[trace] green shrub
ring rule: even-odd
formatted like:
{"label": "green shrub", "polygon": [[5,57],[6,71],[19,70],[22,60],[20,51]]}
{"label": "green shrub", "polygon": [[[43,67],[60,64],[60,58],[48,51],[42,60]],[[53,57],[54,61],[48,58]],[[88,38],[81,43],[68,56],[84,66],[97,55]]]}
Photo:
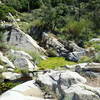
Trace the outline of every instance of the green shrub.
{"label": "green shrub", "polygon": [[[18,11],[20,11],[20,12],[30,11],[31,9],[36,8],[34,6],[36,6],[36,5],[38,6],[37,4],[35,5],[36,2],[35,1],[37,1],[37,0],[34,1],[34,0],[2,0],[2,2],[11,7],[12,7]],[[35,2],[35,3],[34,2]]]}
{"label": "green shrub", "polygon": [[86,42],[85,45],[86,48],[90,47],[94,47],[97,53],[98,52],[100,51],[100,41],[96,41],[98,42]]}
{"label": "green shrub", "polygon": [[49,49],[48,51],[47,49],[48,56],[51,57],[56,57],[57,55],[57,51],[55,50]]}
{"label": "green shrub", "polygon": [[14,62],[14,61],[17,57],[10,54],[5,55],[8,57],[10,61]]}
{"label": "green shrub", "polygon": [[6,91],[14,87],[19,84],[19,83],[14,82],[16,83],[9,82],[3,83],[5,82],[0,82],[0,94],[1,94]]}
{"label": "green shrub", "polygon": [[4,65],[3,61],[0,59],[0,65]]}
{"label": "green shrub", "polygon": [[40,64],[38,64],[39,68],[42,69],[53,69],[63,66],[67,65],[71,65],[76,64],[75,62],[67,61],[62,57],[51,57],[45,60],[40,61]]}
{"label": "green shrub", "polygon": [[0,50],[3,51],[7,50],[8,49],[8,45],[2,42],[0,44]]}
{"label": "green shrub", "polygon": [[3,32],[0,32],[0,43],[3,39]]}
{"label": "green shrub", "polygon": [[91,58],[87,56],[85,56],[81,57],[81,59],[79,61],[79,63],[90,62],[92,62],[92,58]]}
{"label": "green shrub", "polygon": [[2,30],[0,33],[0,50],[3,50],[8,48],[6,44],[3,42],[3,38],[4,36]]}
{"label": "green shrub", "polygon": [[100,53],[98,53],[93,59],[94,62],[100,63]]}
{"label": "green shrub", "polygon": [[21,69],[17,67],[14,69],[14,72],[24,74],[28,74],[29,73],[28,68],[22,69]]}
{"label": "green shrub", "polygon": [[13,15],[16,15],[18,13],[11,7],[9,7],[5,5],[1,4],[0,5],[0,20],[6,20],[9,12],[10,13]]}
{"label": "green shrub", "polygon": [[39,64],[39,63],[41,60],[41,54],[37,51],[25,51],[28,53],[32,56],[33,60],[35,63],[35,64]]}

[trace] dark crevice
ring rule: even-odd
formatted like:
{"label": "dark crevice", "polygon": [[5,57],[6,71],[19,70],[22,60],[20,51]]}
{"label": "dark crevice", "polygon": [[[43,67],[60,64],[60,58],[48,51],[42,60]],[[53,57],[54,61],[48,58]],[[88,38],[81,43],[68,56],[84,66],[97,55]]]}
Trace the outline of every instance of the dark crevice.
{"label": "dark crevice", "polygon": [[11,34],[12,31],[11,31],[8,33],[7,42],[10,40]]}

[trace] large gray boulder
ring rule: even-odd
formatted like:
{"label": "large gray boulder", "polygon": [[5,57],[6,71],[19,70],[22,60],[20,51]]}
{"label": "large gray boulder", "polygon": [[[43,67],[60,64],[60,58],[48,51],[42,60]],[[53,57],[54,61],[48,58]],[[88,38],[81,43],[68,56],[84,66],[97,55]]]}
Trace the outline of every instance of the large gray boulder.
{"label": "large gray boulder", "polygon": [[4,41],[8,43],[10,46],[14,46],[19,49],[30,51],[38,51],[43,53],[46,51],[38,45],[36,41],[32,39],[32,37],[27,34],[24,33],[24,32],[17,28],[12,28],[14,27],[11,28],[3,34],[6,35],[4,37]]}
{"label": "large gray boulder", "polygon": [[36,68],[38,67],[32,62],[27,59],[28,58],[22,57],[18,57],[20,58],[16,58],[14,62],[14,64],[17,68],[21,69],[25,69],[31,71],[32,71]]}

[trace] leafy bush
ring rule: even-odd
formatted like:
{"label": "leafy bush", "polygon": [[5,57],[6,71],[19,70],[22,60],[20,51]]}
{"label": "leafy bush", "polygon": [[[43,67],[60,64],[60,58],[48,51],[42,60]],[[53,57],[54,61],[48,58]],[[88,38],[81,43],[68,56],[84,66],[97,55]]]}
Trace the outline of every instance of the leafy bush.
{"label": "leafy bush", "polygon": [[65,60],[63,57],[52,57],[50,58],[49,58],[45,60],[40,61],[40,63],[38,65],[40,69],[53,69],[63,66],[68,65],[72,65],[77,63]]}
{"label": "leafy bush", "polygon": [[3,42],[3,39],[4,37],[2,29],[0,27],[0,50],[2,50],[2,51],[9,48],[8,47],[6,44],[6,43]]}
{"label": "leafy bush", "polygon": [[[34,4],[35,6],[34,1],[35,0],[2,0],[2,2],[11,7],[12,7],[18,11],[25,12],[23,11],[28,11],[33,8],[34,8]],[[36,0],[36,1],[37,1],[38,0]]]}
{"label": "leafy bush", "polygon": [[9,49],[8,45],[5,43],[1,42],[0,45],[0,49],[1,51],[5,51],[5,50]]}
{"label": "leafy bush", "polygon": [[90,62],[94,61],[92,60],[93,59],[87,56],[85,56],[81,57],[81,59],[79,61],[79,63]]}
{"label": "leafy bush", "polygon": [[96,41],[98,42],[85,42],[85,46],[86,48],[90,47],[94,47],[97,53],[98,52],[100,51],[100,41]]}
{"label": "leafy bush", "polygon": [[47,49],[48,56],[51,57],[56,57],[57,55],[57,51],[55,50],[49,49],[48,51]]}
{"label": "leafy bush", "polygon": [[14,69],[14,72],[24,74],[28,74],[29,73],[28,68],[22,69],[21,69],[17,67]]}
{"label": "leafy bush", "polygon": [[4,64],[0,58],[0,65],[4,65]]}
{"label": "leafy bush", "polygon": [[94,62],[100,63],[100,53],[97,53],[97,54],[93,59]]}
{"label": "leafy bush", "polygon": [[6,20],[7,18],[8,13],[10,13],[14,15],[18,14],[17,13],[12,7],[9,7],[5,5],[1,4],[0,5],[0,20]]}
{"label": "leafy bush", "polygon": [[0,82],[0,94],[1,94],[6,91],[14,87],[20,83],[18,83],[7,82],[3,83],[5,82]]}
{"label": "leafy bush", "polygon": [[35,64],[39,64],[39,63],[41,60],[41,54],[37,51],[33,52],[35,51],[25,51],[28,53],[32,56],[33,60],[35,63]]}
{"label": "leafy bush", "polygon": [[4,40],[3,39],[3,34],[4,33],[0,32],[0,41]]}

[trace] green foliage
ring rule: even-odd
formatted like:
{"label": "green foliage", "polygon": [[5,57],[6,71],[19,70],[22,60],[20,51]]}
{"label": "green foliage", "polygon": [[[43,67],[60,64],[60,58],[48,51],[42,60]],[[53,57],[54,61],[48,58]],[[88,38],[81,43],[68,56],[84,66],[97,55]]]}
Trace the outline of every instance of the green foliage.
{"label": "green foliage", "polygon": [[35,63],[35,64],[39,64],[41,60],[41,54],[37,51],[25,51],[28,53],[32,56],[33,60]]}
{"label": "green foliage", "polygon": [[0,83],[0,94],[1,94],[6,91],[14,87],[20,83],[18,83],[6,82],[7,83],[1,82]]}
{"label": "green foliage", "polygon": [[6,55],[9,59],[10,61],[14,62],[14,61],[17,57],[10,54],[6,54]]}
{"label": "green foliage", "polygon": [[[98,19],[99,21],[99,17],[94,17],[99,15],[99,7],[97,7],[97,0],[94,0],[94,2],[90,1],[86,1],[70,0],[39,0],[39,2],[42,1],[41,5],[39,9],[33,10],[33,17],[34,15],[36,20],[41,20],[43,29],[45,28],[45,29],[53,32],[57,34],[62,33],[60,36],[63,34],[64,34],[63,36],[67,38],[65,39],[69,39],[73,40],[74,39],[78,44],[79,42],[79,41],[83,40],[87,41],[88,40],[100,32],[99,28],[95,26],[97,22],[96,22]],[[94,4],[93,7],[93,9],[92,6],[92,4]],[[96,13],[94,11],[95,9]],[[95,21],[95,18],[97,20]],[[100,3],[99,1],[98,3]],[[91,7],[92,9],[91,11]]]}
{"label": "green foliage", "polygon": [[98,42],[85,42],[85,46],[86,48],[90,47],[94,47],[96,52],[99,52],[100,50],[100,41],[96,41]]}
{"label": "green foliage", "polygon": [[12,7],[9,7],[3,4],[0,4],[0,20],[4,20],[7,19],[8,13],[10,13],[14,15],[18,14],[17,13]]}
{"label": "green foliage", "polygon": [[47,50],[47,53],[49,57],[56,57],[57,55],[57,51],[52,49],[48,49],[50,50]]}
{"label": "green foliage", "polygon": [[[95,36],[100,34],[100,22],[99,24],[100,16],[99,18],[100,10],[100,1],[98,0],[2,0],[5,4],[21,12],[28,11],[32,12],[32,14],[29,13],[21,18],[22,21],[25,21],[25,24],[24,22],[20,22],[19,25],[23,31],[24,29],[25,33],[32,25],[38,27],[38,28],[36,29],[40,31],[35,33],[41,35],[40,33],[44,32],[45,31],[50,31],[55,34],[61,34],[58,36],[64,37],[68,40],[75,40],[75,42],[79,43],[81,40],[86,41]],[[33,35],[31,32],[31,36],[34,37]]]}
{"label": "green foliage", "polygon": [[93,59],[94,62],[100,63],[100,53],[98,53]]}
{"label": "green foliage", "polygon": [[0,65],[4,65],[3,61],[0,59]]}
{"label": "green foliage", "polygon": [[21,69],[17,67],[14,69],[14,72],[24,74],[28,74],[29,73],[28,68],[22,69]]}
{"label": "green foliage", "polygon": [[2,0],[2,2],[11,7],[12,7],[18,11],[25,12],[23,11],[28,11],[33,8],[34,8],[34,0]]}
{"label": "green foliage", "polygon": [[4,29],[3,31],[0,25],[0,50],[8,49],[8,45],[7,47],[6,43],[3,42],[4,34],[3,35]]}
{"label": "green foliage", "polygon": [[0,45],[0,50],[4,51],[8,49],[8,47],[6,43],[1,42]]}
{"label": "green foliage", "polygon": [[4,41],[3,40],[3,32],[0,32],[0,42]]}
{"label": "green foliage", "polygon": [[91,28],[91,22],[87,20],[82,19],[79,21],[75,21],[73,20],[69,21],[68,25],[63,28],[62,31],[64,33],[65,33],[66,38],[72,40],[74,39],[77,43],[81,40],[84,40],[85,41],[90,39],[91,38],[91,34],[92,34],[89,30],[88,32],[89,28],[90,26]]}
{"label": "green foliage", "polygon": [[68,65],[72,65],[77,63],[65,60],[63,57],[52,57],[50,58],[49,58],[45,60],[42,60],[38,65],[40,70],[41,69],[53,69],[63,66]]}
{"label": "green foliage", "polygon": [[79,61],[79,63],[92,62],[93,60],[93,59],[87,56],[85,56],[81,57],[81,59]]}

